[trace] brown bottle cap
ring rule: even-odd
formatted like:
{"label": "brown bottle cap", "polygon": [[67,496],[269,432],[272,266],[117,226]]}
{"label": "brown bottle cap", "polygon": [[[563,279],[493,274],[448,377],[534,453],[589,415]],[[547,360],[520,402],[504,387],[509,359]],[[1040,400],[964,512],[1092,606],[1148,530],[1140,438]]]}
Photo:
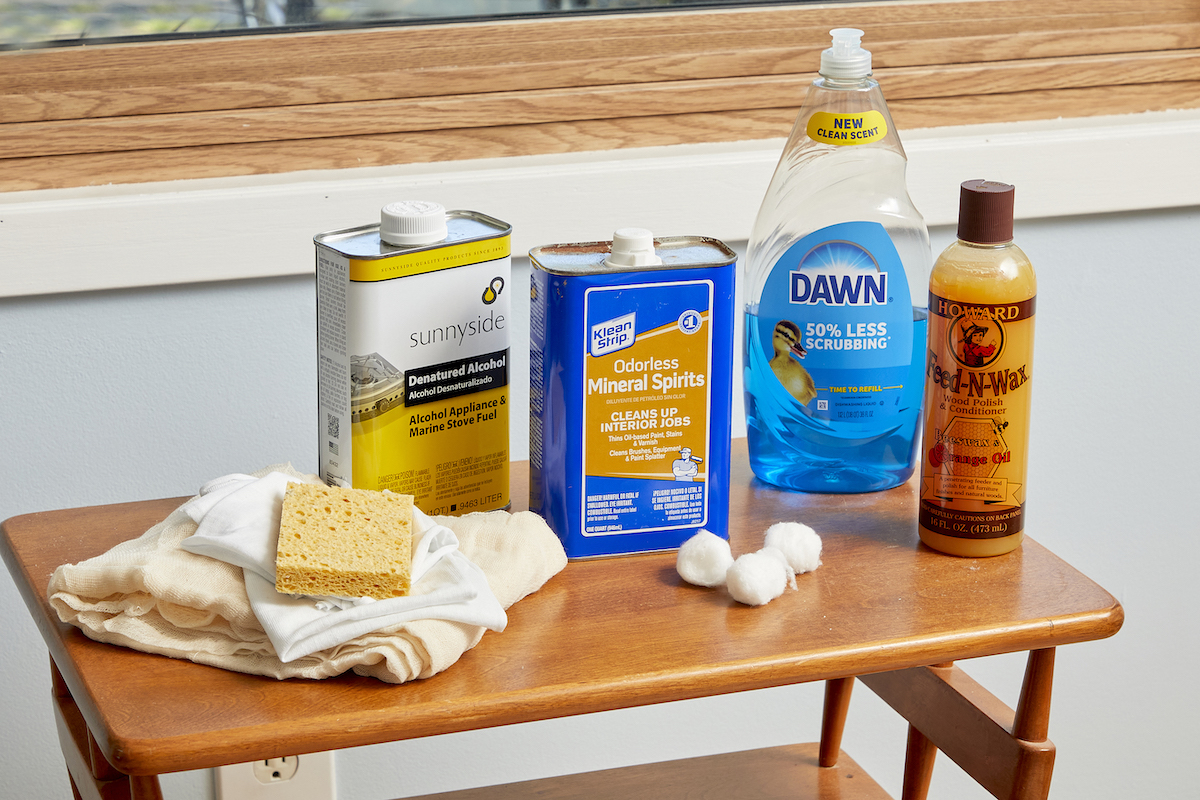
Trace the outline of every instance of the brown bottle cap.
{"label": "brown bottle cap", "polygon": [[959,240],[980,244],[997,244],[1011,241],[1013,237],[1013,217],[1015,188],[1010,184],[978,179],[962,182],[960,192],[960,204],[957,236]]}

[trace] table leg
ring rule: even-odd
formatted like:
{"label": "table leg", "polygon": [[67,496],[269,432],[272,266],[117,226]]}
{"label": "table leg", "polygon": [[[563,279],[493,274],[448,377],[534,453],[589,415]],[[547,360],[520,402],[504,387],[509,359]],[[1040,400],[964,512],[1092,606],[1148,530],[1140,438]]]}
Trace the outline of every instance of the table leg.
{"label": "table leg", "polygon": [[1026,744],[1032,751],[1040,748],[1039,757],[1027,758],[1019,772],[1012,796],[1023,799],[1044,800],[1048,797],[1056,749],[1048,739],[1048,732],[1055,652],[1054,648],[1030,651],[1011,734],[1015,739]]}
{"label": "table leg", "polygon": [[1030,652],[1017,713],[955,666],[923,667],[858,677],[903,717],[921,736],[914,741],[910,736],[910,762],[906,764],[905,799],[910,800],[908,785],[912,785],[912,800],[919,800],[927,784],[935,750],[941,750],[994,796],[1003,800],[1044,800],[1048,797],[1055,753],[1054,745],[1046,739],[1053,668],[1053,648]]}
{"label": "table leg", "polygon": [[[909,728],[901,800],[923,800],[927,798],[938,748],[915,726],[910,723]],[[931,670],[948,670],[954,666],[952,661],[931,666]]]}
{"label": "table leg", "polygon": [[854,677],[827,680],[826,684],[819,754],[819,766],[824,767],[831,767],[836,765],[840,753],[845,724],[854,682]]}
{"label": "table leg", "polygon": [[1048,736],[1049,719],[1055,652],[1054,648],[1030,651],[1014,723],[1013,736],[1028,741],[1045,741]]}
{"label": "table leg", "polygon": [[160,783],[157,776],[129,776],[131,795],[131,800],[163,800]]}
{"label": "table leg", "polygon": [[60,744],[67,767],[73,795],[78,800],[108,800],[112,798],[129,798],[133,800],[163,800],[158,776],[128,776],[116,769],[103,754],[87,725],[57,665],[51,660],[53,702]]}
{"label": "table leg", "polygon": [[937,749],[929,739],[914,726],[909,724],[904,776],[902,787],[901,800],[926,800],[929,790]]}

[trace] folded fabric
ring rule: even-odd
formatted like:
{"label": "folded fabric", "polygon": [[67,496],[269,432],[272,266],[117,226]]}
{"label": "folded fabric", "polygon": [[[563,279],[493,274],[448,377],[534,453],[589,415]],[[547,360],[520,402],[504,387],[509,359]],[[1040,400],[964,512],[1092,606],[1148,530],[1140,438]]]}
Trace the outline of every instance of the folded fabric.
{"label": "folded fabric", "polygon": [[[243,474],[234,474],[215,479],[202,486],[199,495],[180,507],[198,526],[195,532],[180,544],[186,551],[219,559],[241,567],[275,584],[277,545],[281,512],[287,484],[304,482],[322,485],[316,476],[289,475],[273,470],[261,478]],[[434,524],[433,520],[414,506],[412,580],[414,584],[443,557],[457,550],[458,543],[449,529]]]}
{"label": "folded fabric", "polygon": [[423,557],[414,554],[414,563],[420,566],[419,574],[414,568],[414,582],[409,596],[340,606],[317,602],[312,598],[290,596],[276,592],[274,578],[266,579],[248,569],[245,573],[247,593],[253,610],[272,642],[282,662],[288,662],[321,650],[332,648],[365,634],[420,619],[441,619],[503,632],[508,618],[493,593],[483,572],[458,550],[458,542],[450,528],[430,523],[426,517],[427,525],[419,540]]}
{"label": "folded fabric", "polygon": [[199,495],[180,507],[198,526],[195,533],[183,541],[181,546],[190,552],[219,559],[243,568],[274,582],[277,541],[283,500],[288,482],[321,482],[300,480],[298,476],[289,476],[275,470],[260,478],[241,474],[227,475],[202,485]]}
{"label": "folded fabric", "polygon": [[367,598],[312,598],[287,596],[275,591],[277,546],[280,516],[287,484],[296,480],[280,472],[271,472],[261,478],[237,474],[216,479],[203,486],[199,496],[182,507],[198,525],[196,533],[181,542],[182,549],[243,567],[250,605],[284,663],[332,647],[373,631],[420,619],[443,619],[503,631],[508,617],[490,589],[486,576],[459,551],[457,538],[450,529],[434,523],[422,512],[414,507],[412,569],[412,589],[409,596],[372,601]]}
{"label": "folded fabric", "polygon": [[[319,482],[284,465],[250,475],[224,476],[141,536],[83,563],[58,567],[49,583],[50,601],[63,621],[76,625],[94,639],[237,671],[278,677],[323,678],[350,670],[394,683],[430,676],[447,668],[481,639],[487,627],[503,628],[503,610],[539,588],[567,564],[561,543],[541,518],[532,513],[482,512],[459,517],[422,517],[421,556],[423,567],[412,597],[321,610],[311,599],[294,598],[274,592],[273,542],[270,546],[271,570],[265,569],[268,548],[260,541],[245,536],[250,518],[231,513],[257,491],[265,498],[291,481]],[[219,548],[239,564],[200,554],[204,548]],[[182,543],[195,536],[197,552],[189,552]],[[411,601],[411,607],[399,610],[388,606],[396,601]],[[473,597],[464,600],[463,585],[472,586]],[[328,642],[350,635],[338,645]]]}

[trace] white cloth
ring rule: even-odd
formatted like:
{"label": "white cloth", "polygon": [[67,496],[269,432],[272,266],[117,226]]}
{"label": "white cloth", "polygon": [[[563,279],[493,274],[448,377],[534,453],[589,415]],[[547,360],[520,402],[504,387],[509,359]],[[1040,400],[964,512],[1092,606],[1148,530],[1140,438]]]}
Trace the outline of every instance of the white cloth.
{"label": "white cloth", "polygon": [[458,541],[451,529],[436,524],[417,508],[413,513],[412,589],[409,596],[356,603],[354,598],[316,598],[287,596],[276,591],[276,559],[281,511],[287,484],[297,480],[275,470],[261,478],[240,474],[224,476],[202,486],[199,496],[182,507],[198,526],[196,533],[182,542],[181,547],[189,552],[212,557],[243,568],[251,607],[270,639],[281,661],[286,663],[318,651],[331,648],[372,631],[419,619],[445,619],[503,632],[508,618],[489,587],[486,576],[458,550]]}
{"label": "white cloth", "polygon": [[260,478],[242,474],[227,475],[209,482],[201,487],[199,495],[180,507],[198,526],[196,532],[180,545],[190,552],[226,561],[274,582],[278,534],[283,500],[288,482],[304,482],[275,470]]}
{"label": "white cloth", "polygon": [[[50,600],[62,620],[81,628],[90,638],[243,672],[275,676],[321,678],[351,670],[395,683],[440,673],[481,640],[486,629],[503,630],[506,608],[534,591],[567,564],[562,545],[541,518],[531,513],[484,512],[457,517],[422,517],[417,557],[422,568],[411,596],[321,611],[312,599],[290,597],[274,592],[274,541],[268,547],[253,531],[261,532],[264,498],[270,500],[290,481],[320,482],[282,465],[253,475],[226,476],[204,485],[205,490],[141,536],[86,562],[58,567],[49,583]],[[234,513],[241,503],[249,503],[251,514]],[[219,550],[230,560],[208,557]],[[182,543],[198,536],[186,550]]]}

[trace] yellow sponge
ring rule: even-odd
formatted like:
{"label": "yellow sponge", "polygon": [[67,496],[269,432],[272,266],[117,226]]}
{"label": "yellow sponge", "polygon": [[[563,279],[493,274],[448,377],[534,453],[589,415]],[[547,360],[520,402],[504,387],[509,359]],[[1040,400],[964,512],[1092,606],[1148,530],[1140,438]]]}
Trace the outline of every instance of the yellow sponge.
{"label": "yellow sponge", "polygon": [[411,585],[413,496],[407,495],[297,483],[288,484],[283,504],[276,564],[276,590],[282,593],[351,598],[366,597],[381,599],[408,595]]}

